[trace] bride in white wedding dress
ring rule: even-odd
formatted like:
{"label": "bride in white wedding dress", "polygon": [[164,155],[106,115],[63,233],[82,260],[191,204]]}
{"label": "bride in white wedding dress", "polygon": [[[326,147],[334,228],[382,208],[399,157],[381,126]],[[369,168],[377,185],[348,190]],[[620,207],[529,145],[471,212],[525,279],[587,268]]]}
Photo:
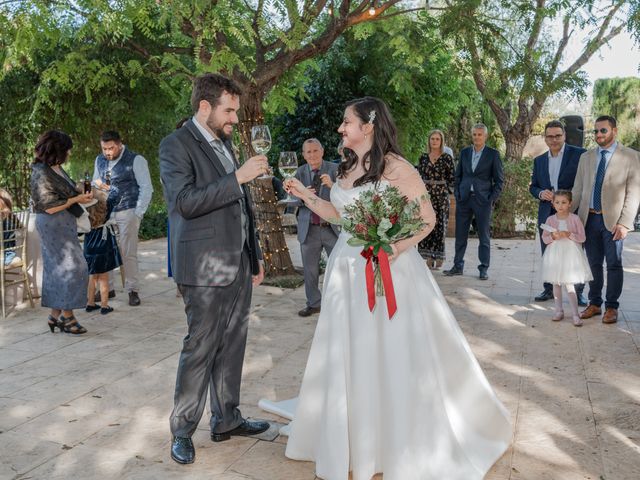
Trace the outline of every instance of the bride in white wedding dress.
{"label": "bride in white wedding dress", "polygon": [[421,199],[421,212],[428,227],[418,235],[394,244],[391,268],[398,310],[390,321],[384,299],[379,297],[372,313],[368,307],[365,283],[365,260],[360,254],[361,248],[347,245],[347,232],[342,232],[328,262],[324,281],[322,307],[306,368],[286,450],[287,458],[316,462],[316,475],[326,480],[358,480],[369,480],[377,473],[383,473],[384,480],[480,480],[508,447],[512,434],[508,413],[491,388],[442,294],[414,246],[434,228],[435,214],[425,194],[425,187],[414,167],[400,156],[396,141],[396,129],[386,105],[379,99],[366,97],[349,103],[339,130],[349,155],[340,168],[338,181],[331,190],[331,202],[323,201],[295,179],[285,181],[287,189],[323,218],[334,219],[342,214],[345,206],[354,201],[363,190],[394,185],[410,199]]}

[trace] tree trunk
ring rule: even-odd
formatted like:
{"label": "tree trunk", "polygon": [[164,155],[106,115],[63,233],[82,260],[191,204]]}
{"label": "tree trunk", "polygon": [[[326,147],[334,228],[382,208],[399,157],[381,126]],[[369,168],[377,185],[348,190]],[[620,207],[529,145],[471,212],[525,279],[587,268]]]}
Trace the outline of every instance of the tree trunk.
{"label": "tree trunk", "polygon": [[522,132],[511,130],[504,135],[506,147],[506,161],[519,161],[522,159],[525,146],[529,136]]}
{"label": "tree trunk", "polygon": [[[248,184],[254,201],[256,228],[265,263],[265,272],[268,277],[275,277],[296,274],[286,243],[280,215],[278,214],[276,196],[270,178],[258,178]],[[250,89],[243,94],[239,129],[241,144],[240,149],[243,160],[255,154],[251,146],[251,126],[263,123],[264,119],[261,105],[262,99],[257,89]]]}
{"label": "tree trunk", "polygon": [[517,207],[522,200],[518,195],[523,195],[527,196],[528,192],[521,192],[518,186],[521,182],[518,176],[522,174],[513,166],[522,160],[524,148],[529,137],[522,129],[517,129],[513,127],[506,132],[503,132],[506,146],[506,150],[504,162],[504,181],[502,194],[496,206],[493,224],[493,235],[497,237],[511,237],[516,235]]}

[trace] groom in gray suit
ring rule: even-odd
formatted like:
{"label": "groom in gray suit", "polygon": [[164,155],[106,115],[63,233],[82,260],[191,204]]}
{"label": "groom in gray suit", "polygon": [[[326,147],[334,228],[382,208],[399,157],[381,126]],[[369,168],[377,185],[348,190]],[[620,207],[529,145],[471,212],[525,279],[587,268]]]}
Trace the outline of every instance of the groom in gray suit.
{"label": "groom in gray suit", "polygon": [[[321,294],[318,286],[319,280],[319,264],[323,248],[329,256],[335,244],[339,233],[338,227],[325,221],[304,205],[301,201],[297,201],[298,210],[297,225],[298,239],[301,245],[301,250],[304,274],[304,280],[306,299],[306,307],[299,311],[298,315],[304,317],[320,312]],[[323,160],[324,150],[319,140],[315,138],[306,139],[302,146],[303,156],[307,163],[298,168],[295,177],[308,187],[312,188],[321,199],[330,201],[330,190],[336,180],[338,165],[334,163]]]}
{"label": "groom in gray suit", "polygon": [[193,463],[196,451],[191,440],[205,408],[207,390],[210,390],[211,416],[211,439],[216,442],[227,440],[233,435],[253,435],[269,429],[268,422],[251,422],[244,419],[238,408],[252,287],[261,283],[264,275],[262,256],[255,233],[251,199],[246,183],[268,171],[267,157],[261,155],[250,158],[241,167],[236,161],[230,139],[238,119],[240,87],[230,79],[216,74],[205,74],[195,79],[191,100],[194,117],[162,141],[159,152],[161,177],[169,213],[171,262],[172,273],[184,300],[188,329],[179,361],[172,414],[170,420],[172,435],[171,458],[180,464]]}

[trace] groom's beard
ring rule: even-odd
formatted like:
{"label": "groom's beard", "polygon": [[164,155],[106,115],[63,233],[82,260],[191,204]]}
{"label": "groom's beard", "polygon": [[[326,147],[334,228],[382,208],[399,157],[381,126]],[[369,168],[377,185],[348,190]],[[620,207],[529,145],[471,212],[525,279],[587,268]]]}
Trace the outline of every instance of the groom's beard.
{"label": "groom's beard", "polygon": [[223,130],[225,126],[229,125],[233,128],[233,123],[228,123],[220,125],[216,125],[212,117],[214,115],[210,115],[206,122],[208,126],[211,130],[222,142],[226,142],[226,141],[231,139],[231,135],[226,134]]}
{"label": "groom's beard", "polygon": [[213,130],[216,135],[222,142],[226,142],[226,141],[231,139],[231,135],[227,135],[222,128],[215,128],[217,129],[213,129]]}

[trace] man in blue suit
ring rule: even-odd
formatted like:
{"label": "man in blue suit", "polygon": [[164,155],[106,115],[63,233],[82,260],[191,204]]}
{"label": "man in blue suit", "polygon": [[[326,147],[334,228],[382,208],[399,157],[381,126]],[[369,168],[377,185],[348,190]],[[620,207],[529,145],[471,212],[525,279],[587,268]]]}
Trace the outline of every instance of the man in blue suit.
{"label": "man in blue suit", "polygon": [[502,163],[498,151],[487,146],[488,130],[485,124],[476,124],[472,129],[472,141],[473,145],[462,150],[460,154],[460,159],[456,168],[454,193],[456,200],[456,232],[454,266],[449,270],[442,271],[446,275],[462,275],[464,266],[464,255],[466,250],[470,225],[473,217],[475,217],[479,241],[478,255],[480,263],[478,267],[480,280],[487,280],[490,261],[490,229],[491,217],[494,205],[501,193],[504,180]]}
{"label": "man in blue suit", "polygon": [[[530,193],[540,201],[537,220],[542,253],[546,250],[546,245],[542,240],[542,231],[539,226],[544,223],[549,216],[555,213],[552,203],[554,190],[572,190],[580,158],[585,149],[567,144],[564,125],[559,120],[554,120],[547,123],[545,127],[545,142],[550,150],[535,158],[530,188]],[[553,299],[553,292],[551,283],[544,283],[544,289],[535,297],[535,301],[541,302]],[[588,305],[583,294],[584,284],[575,285],[579,305],[583,306]]]}

